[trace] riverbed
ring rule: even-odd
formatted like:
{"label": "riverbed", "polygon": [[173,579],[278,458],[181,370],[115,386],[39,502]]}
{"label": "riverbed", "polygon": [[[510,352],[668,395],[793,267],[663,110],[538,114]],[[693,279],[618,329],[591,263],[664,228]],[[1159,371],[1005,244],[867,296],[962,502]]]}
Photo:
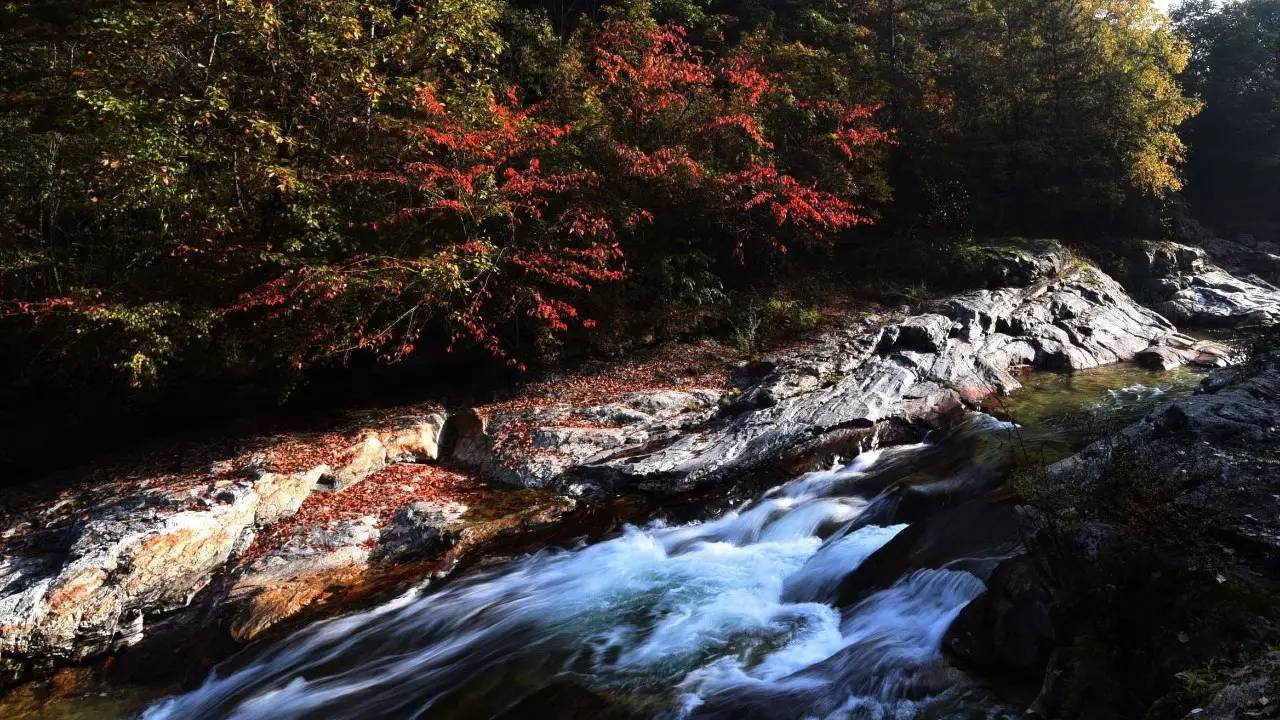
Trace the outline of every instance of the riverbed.
{"label": "riverbed", "polygon": [[677,525],[658,507],[651,522],[629,526],[620,535],[572,547],[545,548],[464,574],[439,587],[419,589],[373,609],[314,624],[279,642],[249,647],[217,668],[199,686],[97,686],[66,670],[59,681],[22,687],[0,703],[0,716],[22,718],[473,718],[589,715],[595,717],[946,717],[961,713],[997,718],[1011,711],[1000,697],[948,665],[940,651],[942,635],[961,608],[985,589],[971,556],[905,574],[884,587],[848,588],[845,577],[909,526],[887,502],[883,489],[908,484],[976,495],[995,492],[1018,463],[1055,461],[1162,403],[1192,392],[1202,375],[1187,368],[1160,374],[1126,364],[1069,374],[1029,372],[1022,389],[916,444],[874,449],[779,485],[716,517]]}

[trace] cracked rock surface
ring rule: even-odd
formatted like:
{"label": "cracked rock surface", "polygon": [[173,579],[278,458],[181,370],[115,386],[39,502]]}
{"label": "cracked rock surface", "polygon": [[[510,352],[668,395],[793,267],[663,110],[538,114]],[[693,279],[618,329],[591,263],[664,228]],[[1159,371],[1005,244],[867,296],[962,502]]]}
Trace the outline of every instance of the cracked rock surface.
{"label": "cracked rock surface", "polygon": [[1094,268],[1074,262],[1059,244],[1040,242],[991,254],[986,274],[998,281],[1022,281],[1022,285],[956,294],[896,323],[878,328],[849,327],[832,331],[818,341],[763,361],[755,378],[719,400],[712,391],[625,398],[619,405],[577,411],[567,406],[459,421],[455,457],[491,471],[508,482],[588,495],[636,489],[658,493],[684,492],[794,457],[842,437],[864,436],[891,425],[917,423],[1020,386],[1011,370],[1024,366],[1076,370],[1131,359],[1148,348],[1170,346],[1168,362],[1196,361],[1201,352],[1178,352],[1184,341],[1166,319],[1134,302],[1116,281]]}

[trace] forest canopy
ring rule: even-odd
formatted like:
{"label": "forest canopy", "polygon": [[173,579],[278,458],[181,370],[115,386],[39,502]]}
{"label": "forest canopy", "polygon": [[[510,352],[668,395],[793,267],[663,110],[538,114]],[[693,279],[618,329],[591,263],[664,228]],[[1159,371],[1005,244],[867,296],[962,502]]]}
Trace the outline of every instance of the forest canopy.
{"label": "forest canopy", "polygon": [[267,378],[281,387],[309,367],[365,357],[385,361],[478,352],[517,368],[618,318],[662,305],[672,312],[839,252],[949,243],[981,234],[1159,234],[1170,213],[1191,206],[1209,221],[1267,227],[1268,207],[1231,204],[1232,184],[1276,182],[1276,0],[1218,6],[1193,0],[1168,19],[1150,0],[510,0],[49,0],[0,4],[0,337],[12,413],[57,388],[87,404]]}

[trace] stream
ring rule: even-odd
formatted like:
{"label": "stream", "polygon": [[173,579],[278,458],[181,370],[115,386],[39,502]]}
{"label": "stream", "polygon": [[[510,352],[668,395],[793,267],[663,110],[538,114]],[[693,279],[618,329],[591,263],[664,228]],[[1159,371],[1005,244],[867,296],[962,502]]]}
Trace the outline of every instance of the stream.
{"label": "stream", "polygon": [[943,634],[961,609],[984,590],[981,570],[1000,558],[958,555],[877,586],[849,588],[847,576],[909,526],[893,488],[910,486],[955,497],[982,497],[1001,490],[1017,458],[1061,459],[1108,428],[1130,422],[1157,404],[1189,393],[1202,376],[1189,369],[1157,374],[1123,364],[1070,375],[1037,372],[1026,377],[1026,388],[915,444],[875,449],[782,484],[716,517],[677,526],[658,518],[608,539],[568,548],[550,548],[470,572],[443,585],[415,590],[377,608],[313,624],[274,644],[251,646],[213,670],[200,686],[156,700],[173,688],[121,689],[47,700],[0,701],[0,716],[55,718],[141,717],[145,720],[601,717],[605,718],[817,718],[1014,717],[993,692],[949,665],[940,651]]}

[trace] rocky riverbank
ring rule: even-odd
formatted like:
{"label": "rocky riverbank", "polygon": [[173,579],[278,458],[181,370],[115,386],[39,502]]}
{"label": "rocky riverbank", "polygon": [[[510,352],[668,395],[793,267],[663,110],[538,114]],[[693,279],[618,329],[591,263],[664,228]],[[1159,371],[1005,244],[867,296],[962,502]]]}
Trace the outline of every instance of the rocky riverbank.
{"label": "rocky riverbank", "polygon": [[742,377],[726,392],[704,389],[662,396],[636,395],[608,405],[586,408],[554,406],[510,413],[475,411],[454,419],[456,457],[511,483],[552,488],[575,495],[636,489],[662,493],[686,491],[792,461],[828,448],[852,446],[878,436],[893,436],[912,426],[1020,387],[1011,370],[1021,367],[1078,370],[1155,353],[1169,364],[1192,362],[1222,364],[1222,348],[1180,335],[1169,321],[1131,299],[1120,284],[1052,242],[1028,243],[985,258],[973,281],[993,286],[948,297],[887,325],[841,327],[808,345],[742,368]]}
{"label": "rocky riverbank", "polygon": [[[885,319],[853,318],[781,353],[718,373],[697,369],[639,383],[605,382],[601,391],[452,410],[424,406],[397,410],[345,432],[261,439],[168,466],[102,470],[47,497],[22,503],[5,517],[0,565],[0,668],[9,682],[61,666],[186,637],[212,637],[214,643],[242,642],[305,617],[316,617],[422,577],[446,572],[457,562],[562,526],[566,517],[623,492],[669,496],[793,470],[811,458],[917,435],[946,414],[1019,387],[1013,371],[1020,367],[1078,369],[1149,356],[1163,366],[1185,362],[1224,365],[1224,348],[1179,334],[1169,320],[1135,302],[1115,280],[1049,241],[994,248],[971,271],[979,287]],[[1249,322],[1269,319],[1245,312]]]}
{"label": "rocky riverbank", "polygon": [[1264,356],[1250,366],[1212,373],[1192,396],[1166,404],[1112,438],[1101,439],[1078,454],[1028,476],[1019,486],[1021,494],[1005,501],[1004,559],[987,576],[988,590],[969,605],[951,627],[943,644],[958,664],[1003,682],[1015,677],[1041,688],[1029,714],[1033,717],[1267,718],[1280,716],[1280,663],[1274,650],[1280,634],[1280,418],[1280,362]]}

